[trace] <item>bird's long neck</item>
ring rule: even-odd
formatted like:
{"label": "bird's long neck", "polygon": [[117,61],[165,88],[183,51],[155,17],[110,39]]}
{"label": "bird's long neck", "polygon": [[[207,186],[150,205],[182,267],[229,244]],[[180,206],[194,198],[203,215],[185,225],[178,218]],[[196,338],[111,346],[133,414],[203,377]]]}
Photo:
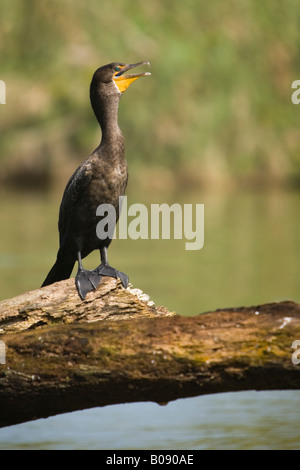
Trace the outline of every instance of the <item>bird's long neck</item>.
{"label": "bird's long neck", "polygon": [[91,95],[91,104],[102,131],[102,137],[101,144],[113,145],[116,141],[117,142],[123,141],[123,136],[118,124],[118,117],[119,101],[120,97],[116,94],[112,94],[104,97],[100,97],[99,95]]}

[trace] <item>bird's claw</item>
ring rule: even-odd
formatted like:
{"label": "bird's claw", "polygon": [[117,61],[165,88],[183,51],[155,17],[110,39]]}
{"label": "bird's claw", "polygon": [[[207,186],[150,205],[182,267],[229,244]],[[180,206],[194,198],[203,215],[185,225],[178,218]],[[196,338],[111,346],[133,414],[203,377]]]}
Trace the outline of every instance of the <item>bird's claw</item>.
{"label": "bird's claw", "polygon": [[129,282],[129,278],[126,274],[122,272],[117,270],[108,264],[101,264],[99,267],[94,270],[98,275],[103,276],[107,276],[120,279],[124,288],[127,288]]}
{"label": "bird's claw", "polygon": [[79,269],[75,279],[75,283],[77,288],[78,293],[82,300],[84,300],[88,292],[92,292],[90,291],[95,290],[99,284],[101,280],[101,275],[95,271],[90,271],[83,269]]}

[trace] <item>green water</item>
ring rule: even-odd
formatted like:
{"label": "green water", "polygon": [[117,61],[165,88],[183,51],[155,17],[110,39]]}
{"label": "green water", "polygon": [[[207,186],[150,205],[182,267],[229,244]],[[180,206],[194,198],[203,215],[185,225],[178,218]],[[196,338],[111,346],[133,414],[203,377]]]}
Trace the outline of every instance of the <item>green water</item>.
{"label": "green water", "polygon": [[[131,283],[149,294],[155,302],[184,315],[193,315],[216,308],[241,306],[288,299],[300,302],[299,277],[300,243],[300,192],[272,192],[217,194],[198,193],[162,196],[128,195],[128,205],[138,202],[148,204],[152,202],[203,204],[205,208],[204,245],[200,251],[189,251],[185,249],[185,240],[114,240],[109,250],[109,260],[111,264],[129,275]],[[57,196],[10,194],[2,194],[0,202],[0,299],[10,297],[39,287],[55,259],[58,243],[57,220],[61,191],[57,191]],[[99,254],[95,252],[84,261],[85,267],[92,268],[99,264]]]}

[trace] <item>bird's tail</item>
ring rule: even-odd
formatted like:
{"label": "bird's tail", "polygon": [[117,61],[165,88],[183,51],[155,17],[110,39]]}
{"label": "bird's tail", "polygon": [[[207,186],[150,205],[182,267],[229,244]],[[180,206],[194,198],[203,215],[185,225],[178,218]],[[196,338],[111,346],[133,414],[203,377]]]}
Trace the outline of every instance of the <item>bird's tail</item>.
{"label": "bird's tail", "polygon": [[42,285],[42,287],[52,284],[52,283],[67,279],[69,278],[72,272],[75,262],[74,260],[63,259],[58,257],[55,263],[51,269]]}

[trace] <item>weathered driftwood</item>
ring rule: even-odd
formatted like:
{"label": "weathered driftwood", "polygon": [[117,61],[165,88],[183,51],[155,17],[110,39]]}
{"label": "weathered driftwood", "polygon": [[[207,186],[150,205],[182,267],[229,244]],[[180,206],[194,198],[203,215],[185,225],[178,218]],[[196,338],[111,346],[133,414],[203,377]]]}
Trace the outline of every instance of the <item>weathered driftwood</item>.
{"label": "weathered driftwood", "polygon": [[39,289],[0,303],[0,340],[6,344],[6,364],[0,364],[0,427],[74,410],[119,403],[141,401],[153,401],[164,403],[177,398],[220,392],[247,390],[300,389],[300,365],[293,364],[291,358],[294,351],[291,347],[293,341],[300,338],[300,305],[290,302],[281,302],[246,308],[225,309],[199,315],[195,317],[184,317],[171,313],[165,308],[156,306],[141,291],[129,288],[125,291],[119,282],[106,277],[95,292],[89,294],[84,302],[79,299],[72,279]]}

